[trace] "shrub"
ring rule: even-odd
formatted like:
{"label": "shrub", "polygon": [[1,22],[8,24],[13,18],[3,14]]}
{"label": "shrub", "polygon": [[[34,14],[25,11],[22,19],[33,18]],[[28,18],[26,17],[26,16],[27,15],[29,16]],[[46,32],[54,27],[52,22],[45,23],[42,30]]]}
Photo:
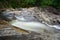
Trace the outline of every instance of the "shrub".
{"label": "shrub", "polygon": [[40,2],[41,6],[45,7],[46,6],[51,6],[52,5],[54,0],[41,0],[41,4]]}
{"label": "shrub", "polygon": [[36,6],[40,6],[45,7],[50,6],[54,7],[58,9],[60,9],[60,0],[0,0],[0,8],[5,8],[9,7],[7,8],[11,7],[15,8],[18,7],[16,8],[21,7],[27,7]]}
{"label": "shrub", "polygon": [[53,4],[53,8],[54,7],[58,9],[60,9],[60,0],[54,0]]}

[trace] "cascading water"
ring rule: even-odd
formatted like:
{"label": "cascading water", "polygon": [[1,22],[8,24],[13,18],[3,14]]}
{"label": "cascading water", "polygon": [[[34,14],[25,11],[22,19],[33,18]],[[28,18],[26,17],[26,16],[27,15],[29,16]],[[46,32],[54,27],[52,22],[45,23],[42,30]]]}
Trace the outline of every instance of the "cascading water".
{"label": "cascading water", "polygon": [[[43,29],[50,30],[51,31],[56,29],[54,28],[59,29],[60,29],[60,27],[57,25],[51,25],[40,23],[35,17],[34,19],[33,15],[29,12],[25,10],[27,9],[23,10],[19,13],[21,14],[16,14],[18,13],[14,14],[14,10],[13,12],[3,12],[4,16],[8,17],[7,18],[12,20],[11,22],[10,20],[10,24],[14,26],[22,29],[31,31],[40,32],[42,28]],[[16,18],[14,20],[11,19]],[[20,11],[15,11],[18,12]],[[4,14],[5,13],[7,14]]]}

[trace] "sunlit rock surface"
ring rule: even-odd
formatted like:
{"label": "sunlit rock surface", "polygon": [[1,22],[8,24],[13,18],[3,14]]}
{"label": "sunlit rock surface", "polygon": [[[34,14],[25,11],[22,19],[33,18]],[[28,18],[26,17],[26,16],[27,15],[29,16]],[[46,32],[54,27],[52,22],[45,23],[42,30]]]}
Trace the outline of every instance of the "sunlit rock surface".
{"label": "sunlit rock surface", "polygon": [[[8,24],[10,23],[11,24],[11,26],[8,25],[8,28],[4,28],[2,30],[4,30],[4,31],[1,31],[1,34],[0,35],[1,35],[1,40],[6,39],[6,40],[60,40],[60,26],[59,25],[60,25],[60,15],[57,15],[52,12],[48,12],[48,10],[44,8],[37,8],[37,7],[33,7],[33,8],[18,8],[18,9],[8,9],[4,11],[0,14],[1,16],[0,17],[1,19],[6,20],[7,22],[10,22]],[[13,28],[13,30],[12,31],[9,31],[9,29]],[[3,35],[6,35],[5,37],[2,37]],[[9,37],[7,37],[7,39],[6,39],[6,36],[9,36]],[[13,26],[15,26],[14,28]],[[10,26],[11,28],[9,28]],[[23,28],[24,30],[22,30]],[[32,29],[34,29],[33,31]],[[11,36],[10,34],[12,34]],[[16,34],[18,35],[16,36]],[[13,36],[13,39],[12,39]],[[17,21],[16,21],[17,20]],[[3,24],[3,23],[2,24]],[[19,25],[20,24],[20,25]],[[25,25],[26,24],[26,25]],[[12,27],[11,26],[12,26]],[[29,29],[28,28],[29,28]],[[20,29],[21,29],[21,30]],[[28,30],[27,30],[28,29]],[[8,31],[7,30],[8,30]],[[36,30],[37,30],[37,31]],[[9,34],[10,33],[10,34]],[[2,34],[2,35],[1,34]],[[7,35],[6,35],[7,34]],[[9,35],[8,34],[9,34]],[[9,35],[10,35],[10,36]]]}

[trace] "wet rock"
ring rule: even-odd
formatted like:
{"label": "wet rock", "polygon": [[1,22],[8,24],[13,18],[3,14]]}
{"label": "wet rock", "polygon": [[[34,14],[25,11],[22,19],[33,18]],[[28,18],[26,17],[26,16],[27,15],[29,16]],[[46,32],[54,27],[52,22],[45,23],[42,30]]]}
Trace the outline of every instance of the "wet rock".
{"label": "wet rock", "polygon": [[[50,12],[45,9],[41,8],[34,7],[32,8],[24,8],[18,9],[14,10],[16,9],[12,10],[7,10],[3,11],[0,17],[1,18],[5,20],[7,21],[10,20],[16,20],[18,16],[19,17],[25,17],[25,19],[30,20],[28,21],[35,21],[40,22],[46,24],[46,23],[52,25],[59,24],[60,22],[60,15],[57,15],[52,12]],[[0,40],[60,40],[60,33],[57,29],[57,31],[53,29],[53,30],[50,31],[42,29],[44,31],[39,30],[42,32],[38,33],[30,31],[27,31],[30,33],[27,34],[19,32],[14,31],[16,30],[9,28],[12,26],[8,26],[4,25],[5,26],[1,29],[0,30]],[[1,24],[0,27],[2,27]],[[51,11],[51,10],[50,9],[50,11]],[[3,16],[2,17],[2,15],[3,15]],[[23,16],[21,16],[21,15],[22,15]],[[17,17],[16,18],[16,16],[17,16]],[[30,19],[30,17],[31,17],[31,18]],[[36,18],[36,19],[35,20],[35,18]],[[7,19],[8,20],[6,20],[6,19]],[[31,19],[32,19],[33,20],[31,20]],[[58,21],[57,22],[57,20],[58,20]],[[17,29],[18,29],[18,28],[17,27]]]}
{"label": "wet rock", "polygon": [[[18,9],[14,9],[14,10],[13,9],[11,10],[11,9],[9,9],[2,12],[2,15],[4,15],[4,17],[6,17],[7,18],[7,20],[14,20],[17,19],[16,16],[22,17],[22,16],[25,17],[27,20],[28,18],[30,19],[29,17],[31,17],[34,20],[34,18],[30,16],[33,16],[36,18],[35,20],[39,21],[38,21],[46,24],[47,23],[47,24],[51,24],[52,25],[52,24],[55,25],[55,24],[59,24],[60,21],[60,15],[57,15],[58,14],[58,12],[56,12],[56,9],[53,8],[52,7],[48,7],[48,8],[38,8],[38,7],[32,7],[32,8],[18,8]],[[54,11],[56,14],[54,14]],[[27,17],[24,16],[27,16]],[[8,11],[8,10],[10,10]],[[4,18],[6,20],[5,18]],[[12,11],[13,10],[13,11]],[[53,10],[53,11],[52,10]],[[28,16],[27,16],[28,15]],[[2,18],[2,17],[1,17]],[[28,17],[28,18],[27,17]],[[57,21],[58,20],[58,21]]]}

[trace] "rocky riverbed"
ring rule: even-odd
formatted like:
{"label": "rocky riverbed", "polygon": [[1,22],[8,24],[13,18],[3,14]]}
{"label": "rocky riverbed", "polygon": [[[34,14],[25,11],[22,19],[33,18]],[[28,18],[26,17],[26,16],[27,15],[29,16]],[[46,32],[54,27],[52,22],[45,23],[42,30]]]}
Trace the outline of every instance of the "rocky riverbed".
{"label": "rocky riverbed", "polygon": [[[17,8],[17,9],[6,9],[6,10],[4,10],[3,12],[1,12],[2,14],[0,14],[0,40],[60,40],[60,30],[54,26],[52,25],[60,25],[60,15],[58,15],[59,13],[58,14],[55,14],[57,12],[55,11],[55,13],[51,12],[51,11],[49,12],[46,7],[46,9],[45,8],[37,8],[37,7],[33,7],[33,8]],[[40,32],[30,31],[30,30],[26,30],[24,29],[24,30],[18,27],[17,27],[16,26],[14,27],[14,25],[9,24],[9,22],[11,22],[13,20],[13,23],[16,19],[22,22],[31,22],[32,21],[32,22],[39,22],[45,25],[49,25],[47,27],[50,28],[47,30],[47,28],[44,29],[40,29],[40,31],[37,29]],[[32,24],[30,24],[33,27],[33,25]],[[60,27],[60,26],[57,26],[57,27]],[[51,25],[52,27],[50,27]],[[54,11],[55,9],[53,11]],[[23,18],[22,17],[23,17]],[[25,18],[25,19],[24,18]],[[26,19],[26,20],[25,20]],[[27,29],[27,28],[26,28]]]}
{"label": "rocky riverbed", "polygon": [[[12,28],[12,26],[5,23],[5,20],[3,24],[0,23],[1,25],[0,25],[0,40],[60,40],[60,33],[59,32],[52,33],[47,30],[41,30],[41,32],[40,33],[37,33],[32,31],[29,31],[27,32],[20,29],[20,30],[16,29],[14,27]],[[3,22],[2,20],[1,20]],[[5,24],[4,24],[5,23]],[[17,32],[18,31],[18,32]]]}

